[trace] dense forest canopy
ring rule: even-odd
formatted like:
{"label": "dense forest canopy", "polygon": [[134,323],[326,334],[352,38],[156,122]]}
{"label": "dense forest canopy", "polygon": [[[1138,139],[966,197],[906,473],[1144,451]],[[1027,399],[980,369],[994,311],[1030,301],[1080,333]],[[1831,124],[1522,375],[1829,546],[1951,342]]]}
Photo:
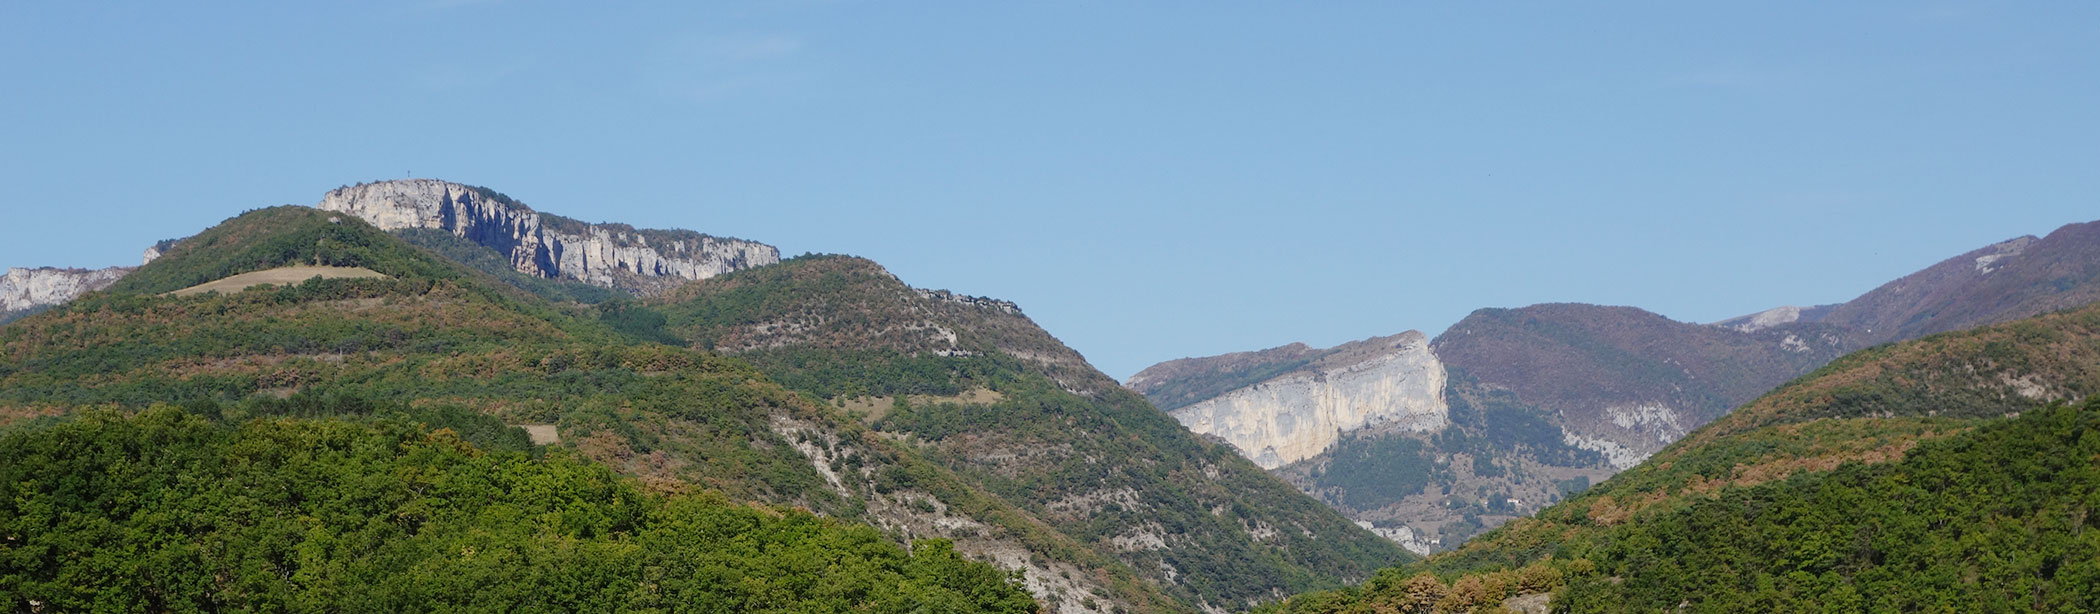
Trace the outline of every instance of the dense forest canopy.
{"label": "dense forest canopy", "polygon": [[53,612],[336,611],[1034,612],[1034,600],[1006,572],[961,558],[943,541],[920,541],[905,550],[870,528],[812,516],[809,512],[733,503],[717,494],[647,493],[603,468],[561,450],[539,459],[520,451],[489,451],[467,443],[453,430],[399,420],[256,418],[233,424],[163,405],[135,415],[96,413],[44,428],[14,430],[0,440],[0,586],[14,608]]}

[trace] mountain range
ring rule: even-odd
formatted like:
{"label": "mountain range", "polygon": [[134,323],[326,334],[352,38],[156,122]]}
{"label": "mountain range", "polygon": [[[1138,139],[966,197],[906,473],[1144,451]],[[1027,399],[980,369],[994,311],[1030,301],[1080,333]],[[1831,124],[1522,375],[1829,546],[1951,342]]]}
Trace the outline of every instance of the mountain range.
{"label": "mountain range", "polygon": [[2100,306],[2088,306],[1961,331],[1931,335],[1848,354],[1709,423],[1610,480],[1422,562],[1389,568],[1361,586],[1294,597],[1265,607],[1264,612],[1645,612],[2094,611],[2100,601],[2100,453],[2100,327]]}
{"label": "mountain range", "polygon": [[0,599],[21,611],[232,609],[415,609],[944,612],[1507,611],[2092,610],[2100,586],[2095,406],[2077,400],[2100,392],[2099,225],[2077,224],[1966,253],[1837,305],[1777,308],[1712,324],[1677,322],[1636,308],[1565,304],[1479,310],[1434,338],[1414,330],[1318,350],[1302,344],[1158,364],[1119,384],[1032,321],[1018,303],[909,285],[874,261],[839,254],[785,258],[758,241],[556,217],[489,189],[429,179],[342,185],[314,205],[253,209],[186,238],[151,245],[137,268],[11,270],[0,286]]}
{"label": "mountain range", "polygon": [[[1170,361],[1143,370],[1125,382],[1196,431],[1224,438],[1256,462],[1421,554],[1449,548],[1478,531],[1526,514],[1642,461],[1684,435],[1780,385],[1852,351],[1890,342],[2021,318],[2091,303],[2100,291],[2100,222],[2067,225],[2043,237],[2019,237],[1958,255],[1837,305],[1776,308],[1711,324],[1679,322],[1637,308],[1571,304],[1479,309],[1438,335],[1396,371],[1390,357],[1362,355],[1352,349],[1381,337],[1320,351],[1298,344],[1266,350]],[[1388,382],[1416,382],[1366,393],[1328,390],[1319,394],[1279,395],[1278,391],[1346,372],[1385,371]],[[1425,416],[1397,428],[1375,417],[1409,411]]]}
{"label": "mountain range", "polygon": [[[160,256],[106,284],[0,327],[0,427],[27,438],[100,411],[145,412],[171,406],[242,429],[251,420],[277,416],[320,421],[299,428],[331,429],[327,420],[424,419],[433,412],[485,420],[534,433],[534,454],[564,454],[619,473],[648,492],[716,492],[730,500],[812,513],[872,529],[903,546],[938,539],[963,557],[1008,570],[1043,609],[1061,612],[1238,610],[1305,590],[1337,587],[1412,556],[1215,443],[1193,435],[1035,325],[1014,303],[910,287],[870,260],[811,255],[780,262],[771,246],[685,231],[640,230],[540,214],[493,190],[428,180],[351,185],[328,193],[317,207],[282,206],[251,211],[168,246]],[[294,283],[236,291],[225,281],[261,273]],[[71,573],[62,563],[10,574]]]}

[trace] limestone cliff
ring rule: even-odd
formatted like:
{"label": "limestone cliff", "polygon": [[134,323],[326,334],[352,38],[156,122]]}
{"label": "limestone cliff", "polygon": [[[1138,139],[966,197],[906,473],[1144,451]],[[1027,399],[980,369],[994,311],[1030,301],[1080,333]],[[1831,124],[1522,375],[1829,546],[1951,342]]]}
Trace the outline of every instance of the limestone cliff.
{"label": "limestone cliff", "polygon": [[105,288],[132,271],[134,267],[113,267],[101,269],[57,268],[42,267],[38,268],[9,268],[4,277],[0,277],[0,321],[4,321],[6,315],[65,303],[84,293]]}
{"label": "limestone cliff", "polygon": [[690,231],[638,229],[618,224],[590,224],[538,212],[492,190],[432,179],[383,181],[346,187],[327,192],[317,208],[354,215],[386,231],[420,228],[446,231],[503,253],[517,271],[549,279],[568,279],[650,296],[686,281],[704,279],[736,270],[779,262],[778,249],[752,241],[714,237]]}
{"label": "limestone cliff", "polygon": [[1319,455],[1346,433],[1376,425],[1421,432],[1440,430],[1449,422],[1443,395],[1446,373],[1421,332],[1411,331],[1397,335],[1370,339],[1336,347],[1303,368],[1175,410],[1172,415],[1193,431],[1225,439],[1266,470]]}

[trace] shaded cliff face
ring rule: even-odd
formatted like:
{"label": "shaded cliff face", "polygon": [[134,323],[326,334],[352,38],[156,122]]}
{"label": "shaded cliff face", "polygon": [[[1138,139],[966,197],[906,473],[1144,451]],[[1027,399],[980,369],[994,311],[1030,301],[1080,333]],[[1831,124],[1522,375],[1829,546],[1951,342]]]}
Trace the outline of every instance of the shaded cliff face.
{"label": "shaded cliff face", "polygon": [[317,208],[354,215],[384,230],[425,229],[442,230],[500,252],[518,272],[550,279],[567,279],[651,296],[686,281],[705,279],[731,271],[779,262],[777,248],[746,240],[713,237],[690,231],[637,229],[619,224],[588,224],[535,211],[503,195],[486,189],[430,179],[388,181],[341,188],[326,193]]}
{"label": "shaded cliff face", "polygon": [[1315,456],[1332,446],[1343,433],[1384,424],[1403,430],[1423,432],[1440,429],[1449,421],[1443,395],[1446,373],[1421,332],[1411,331],[1398,335],[1370,339],[1337,347],[1302,367],[1170,412],[1192,431],[1225,439],[1266,470]]}
{"label": "shaded cliff face", "polygon": [[0,322],[8,321],[11,315],[25,313],[31,310],[65,303],[85,293],[106,288],[133,270],[133,267],[115,267],[100,269],[42,268],[9,268],[4,276],[0,278]]}

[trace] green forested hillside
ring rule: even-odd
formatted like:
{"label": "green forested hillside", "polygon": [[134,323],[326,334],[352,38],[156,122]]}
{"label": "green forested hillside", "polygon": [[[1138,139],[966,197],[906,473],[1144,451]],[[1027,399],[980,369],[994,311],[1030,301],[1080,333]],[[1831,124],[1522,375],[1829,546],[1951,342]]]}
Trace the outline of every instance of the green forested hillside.
{"label": "green forested hillside", "polygon": [[859,409],[876,433],[901,441],[1085,543],[1116,556],[1134,570],[1188,601],[1229,609],[1366,575],[1379,566],[1412,558],[1392,543],[1376,537],[1238,456],[1231,448],[1197,439],[1168,416],[1093,368],[1007,303],[912,289],[873,263],[855,258],[816,255],[692,284],[657,306],[667,315],[666,331],[702,346],[735,353],[785,385]]}
{"label": "green forested hillside", "polygon": [[[732,503],[719,494],[652,494],[567,451],[536,459],[522,452],[478,449],[449,429],[429,430],[405,421],[268,418],[229,422],[158,405],[133,416],[98,411],[52,427],[13,430],[0,438],[0,598],[10,610],[56,612],[328,611],[333,612],[473,611],[478,612],[1034,612],[1037,606],[1015,580],[991,566],[961,559],[946,541],[920,541],[907,551],[870,529],[797,511]],[[358,416],[362,405],[352,404],[340,413]]]}
{"label": "green forested hillside", "polygon": [[[1048,604],[1099,603],[1102,609],[1175,612],[1185,609],[1123,565],[860,423],[774,384],[741,360],[647,342],[626,331],[633,322],[602,309],[554,305],[351,220],[295,207],[245,214],[188,241],[139,271],[126,289],[94,294],[0,328],[0,429],[44,428],[93,407],[132,413],[160,403],[209,406],[242,413],[280,399],[296,408],[346,399],[416,412],[458,411],[507,423],[553,425],[564,447],[660,490],[712,489],[730,500],[805,507],[818,513],[873,524],[898,544],[926,537],[952,537],[958,552],[1029,570],[1028,586]],[[160,296],[195,280],[318,260],[330,264],[365,266],[395,277],[375,280],[314,280],[290,287],[185,297]]]}
{"label": "green forested hillside", "polygon": [[2095,394],[2095,358],[2100,352],[2100,306],[1867,350],[1841,359],[1734,412],[1591,490],[1417,565],[1389,569],[1361,588],[1297,596],[1276,608],[1288,612],[1486,611],[1549,597],[1553,612],[1661,612],[2091,611],[2100,606],[2100,510],[2100,401],[2046,405],[2047,400]]}

